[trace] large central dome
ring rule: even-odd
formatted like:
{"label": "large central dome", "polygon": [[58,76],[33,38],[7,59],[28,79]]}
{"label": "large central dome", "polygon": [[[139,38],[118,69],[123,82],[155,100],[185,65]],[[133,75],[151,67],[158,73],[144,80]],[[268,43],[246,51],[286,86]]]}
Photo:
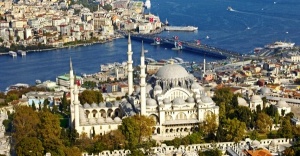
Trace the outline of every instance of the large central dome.
{"label": "large central dome", "polygon": [[176,79],[185,78],[189,77],[189,75],[187,71],[186,72],[185,68],[180,65],[176,64],[170,64],[166,65],[160,68],[157,72],[155,76],[158,78],[165,79]]}

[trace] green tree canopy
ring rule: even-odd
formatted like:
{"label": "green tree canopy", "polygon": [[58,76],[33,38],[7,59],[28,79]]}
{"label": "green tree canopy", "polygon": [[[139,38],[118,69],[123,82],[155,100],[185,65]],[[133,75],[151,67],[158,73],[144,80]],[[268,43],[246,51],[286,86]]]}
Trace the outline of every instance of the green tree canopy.
{"label": "green tree canopy", "polygon": [[231,141],[238,142],[242,140],[245,134],[246,129],[246,125],[245,123],[238,120],[239,119],[233,118],[235,119],[226,119],[222,125],[224,130],[224,134],[225,134],[223,137],[225,136],[226,141]]}
{"label": "green tree canopy", "polygon": [[31,155],[39,156],[43,156],[44,154],[44,149],[40,140],[35,137],[25,137],[27,138],[23,138],[16,146],[16,154],[22,156],[33,156]]}
{"label": "green tree canopy", "polygon": [[270,131],[271,127],[272,127],[272,123],[273,123],[271,118],[266,113],[260,112],[262,113],[258,113],[257,119],[256,122],[256,126],[259,132],[261,133],[265,133],[269,131]]}

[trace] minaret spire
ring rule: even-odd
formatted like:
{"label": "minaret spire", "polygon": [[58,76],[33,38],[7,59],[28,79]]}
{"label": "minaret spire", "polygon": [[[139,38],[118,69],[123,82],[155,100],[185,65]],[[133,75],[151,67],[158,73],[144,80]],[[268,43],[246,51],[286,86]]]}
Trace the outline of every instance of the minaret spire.
{"label": "minaret spire", "polygon": [[73,71],[72,60],[70,56],[70,67],[69,76],[70,80],[69,78],[70,85],[69,83],[70,89],[70,105],[71,115],[71,119],[70,124],[73,125],[74,125],[75,120],[74,107],[74,98],[75,100],[74,91],[74,73]]}
{"label": "minaret spire", "polygon": [[130,34],[129,32],[128,39],[128,53],[127,51],[128,59],[127,65],[128,67],[128,93],[130,96],[133,92],[133,70],[132,63],[133,65],[132,54],[133,54],[132,49]]}
{"label": "minaret spire", "polygon": [[142,46],[141,55],[140,62],[141,60],[140,69],[141,70],[140,73],[141,73],[140,78],[140,86],[141,90],[140,95],[141,99],[140,100],[141,111],[141,115],[146,115],[146,75],[145,70],[146,66],[145,65],[144,48],[143,41],[142,42]]}

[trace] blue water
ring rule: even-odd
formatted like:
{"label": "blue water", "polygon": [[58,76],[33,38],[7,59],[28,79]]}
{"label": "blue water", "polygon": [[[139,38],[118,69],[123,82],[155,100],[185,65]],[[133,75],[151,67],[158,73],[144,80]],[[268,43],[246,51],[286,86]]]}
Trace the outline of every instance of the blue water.
{"label": "blue water", "polygon": [[[199,0],[173,0],[171,1],[151,0],[152,7],[149,11],[154,14],[159,15],[162,21],[168,20],[171,25],[185,26],[190,25],[199,27],[198,32],[165,32],[160,35],[165,36],[179,36],[179,39],[189,41],[200,39],[202,43],[243,53],[248,53],[256,47],[261,47],[266,44],[281,40],[300,44],[300,11],[300,0]],[[72,57],[75,74],[100,72],[100,64],[126,61],[127,43],[126,39],[119,39],[109,43],[68,49],[64,49],[35,53],[28,53],[26,57],[18,57],[13,59],[11,56],[0,56],[0,90],[4,91],[7,86],[17,83],[23,83],[34,84],[36,79],[44,80],[55,80],[56,76],[69,72],[69,58]],[[157,59],[167,59],[173,57],[180,57],[187,61],[191,61],[202,62],[204,56],[197,54],[186,52],[178,52],[172,51],[163,47],[157,47],[145,44],[145,48],[149,51],[145,56]],[[139,62],[139,58],[141,47],[141,43],[133,41],[133,59],[136,66]],[[227,6],[231,6],[235,11],[227,11]],[[205,56],[208,61],[216,60]],[[207,35],[210,39],[205,39]]]}

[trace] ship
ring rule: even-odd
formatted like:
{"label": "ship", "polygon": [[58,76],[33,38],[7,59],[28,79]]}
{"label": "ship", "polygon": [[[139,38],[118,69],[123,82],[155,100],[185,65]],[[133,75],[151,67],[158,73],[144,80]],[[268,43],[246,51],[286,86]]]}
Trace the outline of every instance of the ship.
{"label": "ship", "polygon": [[190,26],[166,26],[165,29],[167,31],[197,31],[198,29],[198,27]]}
{"label": "ship", "polygon": [[151,45],[160,45],[161,43],[161,38],[159,37],[155,37],[154,39],[154,43],[151,43]]}
{"label": "ship", "polygon": [[151,4],[150,0],[146,0],[145,4],[144,5],[145,8],[147,9],[151,8]]}
{"label": "ship", "polygon": [[9,51],[9,55],[11,55],[13,57],[17,57],[17,53],[13,51]]}
{"label": "ship", "polygon": [[17,53],[22,56],[26,56],[26,51],[20,50],[18,50]]}
{"label": "ship", "polygon": [[272,49],[278,49],[276,48],[283,49],[290,49],[294,47],[295,43],[288,42],[284,42],[279,41],[275,42],[271,44],[266,45],[265,48]]}
{"label": "ship", "polygon": [[229,6],[227,9],[229,11],[234,11],[234,9],[233,8]]}
{"label": "ship", "polygon": [[175,41],[174,43],[175,47],[171,49],[174,50],[182,50],[183,49],[182,42],[178,41],[179,42]]}

